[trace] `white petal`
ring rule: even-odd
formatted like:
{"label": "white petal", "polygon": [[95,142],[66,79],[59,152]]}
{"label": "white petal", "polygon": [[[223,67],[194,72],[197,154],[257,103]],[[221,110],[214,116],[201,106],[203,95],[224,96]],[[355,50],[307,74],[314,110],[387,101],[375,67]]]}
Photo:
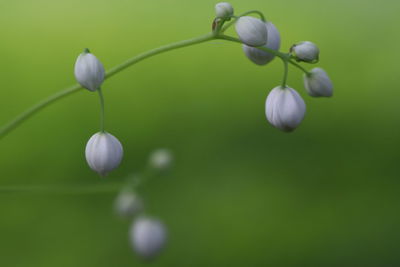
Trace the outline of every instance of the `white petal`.
{"label": "white petal", "polygon": [[275,127],[283,131],[289,132],[297,128],[302,121],[304,117],[306,109],[305,103],[299,94],[293,89],[288,87],[284,88],[279,86],[273,89],[269,94],[266,101],[266,116],[268,121]]}
{"label": "white petal", "polygon": [[[260,65],[264,65],[270,62],[274,59],[275,55],[272,54],[261,50],[260,49],[243,44],[243,50],[246,56],[252,61],[256,64]],[[270,22],[266,22],[265,25],[267,29],[268,35],[267,43],[264,46],[273,50],[278,51],[279,51],[281,42],[280,34],[278,30],[275,26],[275,25]]]}
{"label": "white petal", "polygon": [[264,23],[262,20],[252,17],[248,16],[244,16],[239,18],[236,23],[235,28],[238,35],[241,41],[245,44],[256,47],[265,45],[267,42],[268,33]]}

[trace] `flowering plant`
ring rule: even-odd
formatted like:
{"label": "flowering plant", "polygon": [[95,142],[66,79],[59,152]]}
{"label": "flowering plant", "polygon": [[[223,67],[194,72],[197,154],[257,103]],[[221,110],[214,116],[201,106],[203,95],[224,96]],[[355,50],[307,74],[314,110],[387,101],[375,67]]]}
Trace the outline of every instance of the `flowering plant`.
{"label": "flowering plant", "polygon": [[[276,25],[266,19],[262,11],[252,10],[236,15],[233,7],[229,3],[221,2],[215,6],[216,15],[212,23],[210,32],[202,36],[162,46],[148,51],[131,58],[120,64],[106,71],[98,58],[87,49],[80,54],[75,63],[74,74],[78,83],[55,94],[35,105],[5,125],[0,130],[0,138],[4,137],[19,125],[36,113],[51,104],[84,88],[90,93],[98,92],[100,103],[100,129],[88,140],[85,150],[86,161],[92,170],[103,176],[115,169],[121,164],[124,152],[122,143],[113,135],[105,130],[105,104],[102,85],[105,80],[111,78],[125,69],[134,65],[146,59],[165,52],[215,40],[220,40],[241,44],[244,55],[253,63],[260,66],[265,66],[278,57],[283,63],[283,73],[281,83],[270,91],[265,102],[265,112],[267,121],[276,128],[285,132],[290,132],[294,130],[301,124],[306,112],[306,104],[298,92],[287,85],[289,66],[290,64],[304,73],[304,85],[307,93],[313,97],[330,97],[333,93],[333,84],[324,69],[314,68],[310,71],[303,67],[301,63],[314,64],[319,61],[319,48],[314,43],[307,41],[298,42],[289,48],[287,53],[280,51],[281,45],[281,34]],[[136,219],[131,229],[131,242],[138,254],[146,258],[150,258],[158,254],[166,242],[166,227],[159,221],[146,216]],[[129,184],[128,188],[124,188],[117,197],[115,207],[117,213],[124,216],[133,216],[143,211],[143,202],[132,188],[137,186]],[[151,161],[154,169],[166,169],[170,164],[171,158],[168,152],[158,150],[158,154],[153,154]],[[227,30],[234,26],[238,37],[225,34]]]}

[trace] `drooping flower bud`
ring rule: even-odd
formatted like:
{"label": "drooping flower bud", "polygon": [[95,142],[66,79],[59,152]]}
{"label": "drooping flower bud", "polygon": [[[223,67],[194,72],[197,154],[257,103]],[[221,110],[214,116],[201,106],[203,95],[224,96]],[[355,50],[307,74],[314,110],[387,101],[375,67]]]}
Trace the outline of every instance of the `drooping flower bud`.
{"label": "drooping flower bud", "polygon": [[149,165],[153,168],[159,170],[166,170],[171,166],[173,159],[172,153],[167,149],[158,149],[151,153],[149,160]]}
{"label": "drooping flower bud", "polygon": [[[275,55],[272,54],[254,47],[249,46],[245,44],[243,44],[243,50],[245,54],[250,60],[256,64],[261,65],[265,65],[270,62],[274,59]],[[267,33],[268,37],[267,42],[264,46],[273,50],[279,51],[280,47],[281,40],[279,31],[278,30],[275,26],[275,25],[270,22],[265,22],[265,26],[267,29]]]}
{"label": "drooping flower bud", "polygon": [[217,3],[215,7],[216,14],[216,18],[227,19],[228,19],[234,14],[234,10],[231,4],[226,2],[219,2],[221,3]]}
{"label": "drooping flower bud", "polygon": [[333,94],[333,85],[330,79],[325,71],[321,68],[314,68],[308,73],[310,74],[304,74],[304,85],[309,95],[315,97],[331,97]]}
{"label": "drooping flower bud", "polygon": [[127,217],[134,216],[143,211],[144,206],[143,203],[142,199],[135,193],[132,190],[128,189],[123,189],[118,195],[115,200],[114,205],[114,209],[117,215],[121,217]]}
{"label": "drooping flower bud", "polygon": [[245,44],[255,47],[265,45],[267,42],[268,33],[265,24],[262,20],[249,16],[243,16],[238,19],[236,23],[235,28],[240,40]]}
{"label": "drooping flower bud", "polygon": [[74,71],[75,77],[79,84],[83,87],[91,91],[95,91],[99,89],[104,80],[105,73],[104,68],[102,64],[94,55],[90,53],[88,49],[85,49],[85,51],[79,55],[76,61]]}
{"label": "drooping flower bud", "polygon": [[130,231],[130,237],[131,243],[136,253],[145,259],[151,259],[157,256],[162,250],[165,246],[167,241],[167,233],[166,228],[163,223],[157,220],[145,217],[141,217],[136,220],[132,225]]}
{"label": "drooping flower bud", "polygon": [[304,41],[294,45],[291,48],[291,52],[294,53],[294,57],[295,55],[297,61],[302,61],[312,63],[317,62],[319,58],[319,48],[313,43],[308,41]]}
{"label": "drooping flower bud", "polygon": [[93,135],[89,140],[86,146],[85,154],[87,162],[91,169],[104,176],[111,171],[119,166],[123,156],[123,149],[121,144],[117,138],[110,134],[105,132],[100,132]]}
{"label": "drooping flower bud", "polygon": [[294,89],[287,87],[284,88],[280,86],[273,89],[269,94],[266,100],[266,108],[265,106],[267,120],[275,127],[283,131],[288,132],[292,131],[299,126],[303,119],[305,114],[306,108],[305,104],[303,100],[299,94]]}

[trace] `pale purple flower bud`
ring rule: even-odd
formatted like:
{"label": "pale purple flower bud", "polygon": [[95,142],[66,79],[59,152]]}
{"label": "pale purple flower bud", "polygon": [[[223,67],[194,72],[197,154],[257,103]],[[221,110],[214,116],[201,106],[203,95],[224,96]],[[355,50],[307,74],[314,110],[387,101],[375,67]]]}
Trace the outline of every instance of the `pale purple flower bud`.
{"label": "pale purple flower bud", "polygon": [[162,250],[165,246],[167,241],[167,231],[165,226],[161,221],[145,217],[141,217],[134,221],[131,227],[130,232],[130,240],[133,247],[137,254],[146,259],[151,259],[157,256]]}
{"label": "pale purple flower bud", "polygon": [[238,19],[236,23],[235,28],[240,40],[245,44],[255,47],[265,45],[267,42],[268,34],[266,26],[265,28],[265,24],[262,20],[249,16],[243,16]]}
{"label": "pale purple flower bud", "polygon": [[226,2],[219,2],[221,3],[217,3],[215,7],[216,14],[216,18],[227,19],[228,19],[234,14],[234,10],[231,4]]}
{"label": "pale purple flower bud", "polygon": [[308,41],[304,41],[294,45],[291,47],[291,51],[295,56],[297,61],[302,61],[312,63],[318,61],[319,57],[319,48],[313,43]]}
{"label": "pale purple flower bud", "polygon": [[[270,62],[274,59],[275,55],[261,50],[260,49],[243,44],[243,50],[245,54],[250,60],[256,64],[260,65],[264,65]],[[275,25],[270,22],[266,22],[265,25],[267,32],[268,37],[267,42],[264,46],[265,47],[269,48],[276,51],[279,51],[281,42],[280,34],[278,30],[275,26]]]}
{"label": "pale purple flower bud", "polygon": [[284,87],[278,86],[273,89],[269,94],[266,100],[266,108],[265,106],[267,120],[275,127],[283,131],[288,132],[292,131],[299,126],[303,119],[305,114],[306,108],[305,104],[303,100],[299,94],[293,89],[288,87]]}
{"label": "pale purple flower bud", "polygon": [[167,149],[158,149],[151,153],[149,160],[149,164],[152,168],[160,170],[165,170],[169,168],[171,166],[173,159],[172,153]]}
{"label": "pale purple flower bud", "polygon": [[114,205],[114,209],[117,215],[121,217],[129,217],[134,216],[138,214],[143,211],[144,207],[144,205],[142,199],[135,193],[132,190],[128,189],[123,189],[118,195],[115,200]]}
{"label": "pale purple flower bud", "polygon": [[76,61],[74,71],[75,77],[79,84],[83,87],[91,91],[95,91],[99,89],[104,80],[105,73],[104,68],[102,64],[94,55],[90,53],[87,48],[84,52],[79,55]]}
{"label": "pale purple flower bud", "polygon": [[308,73],[310,74],[304,74],[304,85],[309,95],[315,97],[331,97],[333,94],[333,85],[329,77],[325,71],[321,68],[314,68]]}
{"label": "pale purple flower bud", "polygon": [[86,146],[85,154],[87,162],[91,169],[104,176],[111,171],[118,167],[122,159],[123,155],[123,149],[121,144],[117,138],[110,134],[105,132],[100,132],[93,135],[89,140]]}

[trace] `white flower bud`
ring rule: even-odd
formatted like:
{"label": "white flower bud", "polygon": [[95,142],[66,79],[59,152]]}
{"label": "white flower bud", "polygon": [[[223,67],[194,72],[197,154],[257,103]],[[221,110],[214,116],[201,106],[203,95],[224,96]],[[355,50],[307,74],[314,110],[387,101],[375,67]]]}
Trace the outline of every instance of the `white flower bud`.
{"label": "white flower bud", "polygon": [[130,231],[130,240],[133,247],[136,252],[142,257],[146,259],[151,259],[159,254],[166,244],[167,240],[167,232],[165,227],[163,223],[157,220],[149,218],[141,217],[136,220],[132,225]]}
{"label": "white flower bud", "polygon": [[265,24],[262,20],[249,16],[243,16],[238,19],[235,26],[236,31],[240,39],[243,43],[253,47],[262,46],[266,44],[268,35],[267,28],[266,29]]}
{"label": "white flower bud", "polygon": [[234,10],[231,4],[226,2],[219,2],[221,3],[217,3],[215,7],[216,15],[217,18],[226,19],[230,18],[234,13]]}
{"label": "white flower bud", "polygon": [[[243,50],[246,56],[252,61],[256,64],[260,65],[264,65],[270,62],[274,59],[275,55],[272,54],[261,50],[260,49],[243,44]],[[275,26],[275,25],[269,22],[265,22],[265,26],[267,29],[267,33],[268,37],[267,42],[264,46],[273,50],[279,51],[280,47],[281,40],[279,31],[278,30]]]}
{"label": "white flower bud", "polygon": [[86,146],[85,154],[87,162],[91,169],[104,176],[111,171],[119,166],[123,156],[123,149],[121,144],[116,137],[108,133],[104,132],[100,132],[93,135],[89,140]]}
{"label": "white flower bud", "polygon": [[305,103],[301,97],[294,89],[287,87],[283,88],[279,86],[273,89],[269,94],[266,100],[266,116],[268,121],[275,127],[283,131],[289,132],[292,131],[299,126],[304,117],[306,109]]}
{"label": "white flower bud", "polygon": [[311,70],[309,75],[305,74],[304,75],[304,85],[309,95],[315,97],[331,97],[333,94],[333,85],[330,79],[327,74],[323,69],[319,68],[315,68]]}
{"label": "white flower bud", "polygon": [[319,48],[313,43],[308,41],[304,41],[299,43],[292,46],[291,50],[295,55],[297,60],[299,61],[310,62],[314,62],[318,61],[319,57]]}
{"label": "white flower bud", "polygon": [[171,166],[173,159],[172,153],[167,149],[158,149],[151,154],[149,160],[149,164],[152,168],[160,170],[165,170],[169,168]]}
{"label": "white flower bud", "polygon": [[114,205],[114,209],[117,215],[121,217],[127,217],[134,216],[143,211],[144,206],[141,198],[131,190],[127,189],[123,189],[118,195],[115,200]]}
{"label": "white flower bud", "polygon": [[81,86],[91,91],[95,91],[100,87],[104,80],[105,73],[104,68],[101,62],[92,54],[87,49],[79,55],[76,61],[75,66],[74,74],[76,79]]}

